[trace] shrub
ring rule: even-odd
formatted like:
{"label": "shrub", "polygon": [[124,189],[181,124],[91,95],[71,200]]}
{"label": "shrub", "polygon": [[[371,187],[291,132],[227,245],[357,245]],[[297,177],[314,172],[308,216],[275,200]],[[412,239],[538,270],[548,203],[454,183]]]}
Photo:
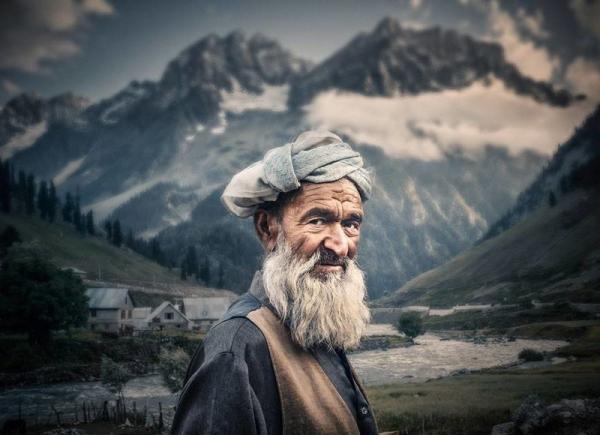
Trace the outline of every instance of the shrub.
{"label": "shrub", "polygon": [[103,355],[101,365],[101,378],[102,384],[106,385],[109,389],[112,392],[123,398],[123,390],[126,384],[133,376],[125,366],[118,363]]}
{"label": "shrub", "polygon": [[521,360],[528,361],[542,361],[544,358],[543,353],[533,349],[529,348],[525,348],[518,354],[518,358]]}
{"label": "shrub", "polygon": [[174,347],[172,348],[163,348],[160,353],[159,362],[159,368],[164,382],[173,393],[179,391],[183,386],[187,369],[190,362],[190,357],[181,347]]}
{"label": "shrub", "polygon": [[415,312],[407,312],[401,314],[396,324],[396,329],[400,332],[404,334],[411,339],[423,333],[424,331],[423,327],[423,323],[421,315]]}

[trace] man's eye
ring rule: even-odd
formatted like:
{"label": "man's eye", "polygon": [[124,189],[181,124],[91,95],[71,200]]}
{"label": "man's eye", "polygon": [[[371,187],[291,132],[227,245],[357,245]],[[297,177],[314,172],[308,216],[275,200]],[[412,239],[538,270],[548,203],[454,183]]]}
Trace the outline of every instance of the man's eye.
{"label": "man's eye", "polygon": [[325,222],[325,220],[321,218],[314,218],[309,221],[310,224],[315,225],[323,225]]}
{"label": "man's eye", "polygon": [[356,221],[347,221],[343,223],[345,227],[352,231],[358,231],[360,227],[360,222]]}

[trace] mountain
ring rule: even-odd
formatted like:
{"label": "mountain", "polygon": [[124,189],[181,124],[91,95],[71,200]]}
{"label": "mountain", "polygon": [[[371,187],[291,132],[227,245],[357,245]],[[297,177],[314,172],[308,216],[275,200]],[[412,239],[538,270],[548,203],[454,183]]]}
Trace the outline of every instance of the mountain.
{"label": "mountain", "polygon": [[542,172],[530,186],[519,195],[515,205],[491,226],[484,239],[490,238],[501,233],[526,217],[547,201],[555,201],[578,186],[579,171],[589,167],[589,162],[597,159],[600,152],[598,145],[598,139],[600,135],[600,111],[598,107],[575,133],[570,140],[560,146],[554,156],[547,164]]}
{"label": "mountain", "polygon": [[[519,198],[516,205],[507,216],[515,218],[511,221],[506,216],[493,226],[494,234],[490,234],[481,242],[442,265],[412,279],[393,294],[377,302],[384,306],[396,306],[418,304],[441,306],[469,303],[513,303],[534,299],[546,302],[562,301],[598,303],[600,299],[597,289],[600,282],[600,234],[597,230],[600,217],[600,107],[598,107],[568,142],[562,145],[542,172],[531,185]],[[553,192],[552,198],[545,192]]]}
{"label": "mountain", "polygon": [[299,107],[307,103],[318,93],[332,88],[374,96],[391,96],[399,94],[417,94],[422,92],[464,88],[474,82],[495,77],[517,93],[531,97],[538,101],[557,106],[567,106],[583,96],[573,96],[567,91],[554,89],[551,85],[523,76],[516,67],[505,59],[502,47],[496,43],[480,41],[454,31],[437,28],[418,30],[404,28],[394,18],[386,18],[370,33],[360,33],[343,48],[294,82],[290,92],[289,102],[292,107]]}
{"label": "mountain", "polygon": [[[229,219],[218,201],[219,193],[232,174],[262,157],[267,149],[287,143],[302,131],[316,126],[304,109],[298,110],[294,101],[306,101],[326,89],[351,90],[361,96],[388,95],[397,102],[405,94],[435,94],[487,80],[489,73],[510,87],[509,92],[527,95],[527,101],[545,108],[575,104],[576,97],[520,75],[503,57],[499,46],[437,29],[418,31],[403,29],[394,20],[385,19],[372,33],[363,35],[321,64],[313,66],[266,37],[235,32],[225,36],[209,35],[188,47],[169,63],[159,81],[132,82],[114,96],[47,122],[37,136],[10,158],[15,167],[35,173],[40,179],[53,179],[60,192],[79,190],[86,210],[92,208],[97,219],[118,218],[126,230],[130,228],[143,237],[158,236],[176,263],[180,261],[188,245],[195,245],[202,260],[208,260],[214,285],[220,284],[242,292],[262,258],[250,222]],[[375,175],[376,183],[373,199],[367,203],[367,214],[360,260],[367,273],[372,298],[398,287],[421,272],[441,264],[482,237],[541,168],[547,157],[534,151],[513,151],[507,141],[491,140],[481,144],[462,144],[459,138],[432,159],[390,155],[378,140],[361,140],[340,132],[344,139],[363,153],[366,162]],[[407,126],[418,145],[426,140],[422,122]],[[372,65],[383,65],[389,80],[377,82]],[[417,74],[409,60],[416,56],[423,69]],[[347,107],[336,106],[334,112],[343,112]],[[436,120],[428,120],[426,128],[436,124]],[[393,125],[395,119],[382,120]],[[495,128],[485,126],[492,135]],[[392,66],[404,62],[397,70]]]}
{"label": "mountain", "polygon": [[7,159],[34,144],[36,140],[46,132],[48,124],[59,123],[67,123],[81,114],[90,103],[86,98],[69,93],[65,93],[49,99],[44,99],[34,94],[22,94],[8,101],[0,112],[0,158]]}

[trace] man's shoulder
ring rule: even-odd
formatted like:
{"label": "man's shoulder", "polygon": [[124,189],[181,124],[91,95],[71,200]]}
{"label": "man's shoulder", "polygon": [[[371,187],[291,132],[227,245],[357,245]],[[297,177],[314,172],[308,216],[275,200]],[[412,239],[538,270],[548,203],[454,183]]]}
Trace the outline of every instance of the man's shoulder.
{"label": "man's shoulder", "polygon": [[219,322],[211,328],[204,340],[204,353],[206,357],[226,352],[241,356],[246,355],[253,350],[266,348],[266,341],[264,336],[258,327],[246,317],[249,313],[263,306],[260,301],[250,294],[246,293],[239,298],[228,310]]}

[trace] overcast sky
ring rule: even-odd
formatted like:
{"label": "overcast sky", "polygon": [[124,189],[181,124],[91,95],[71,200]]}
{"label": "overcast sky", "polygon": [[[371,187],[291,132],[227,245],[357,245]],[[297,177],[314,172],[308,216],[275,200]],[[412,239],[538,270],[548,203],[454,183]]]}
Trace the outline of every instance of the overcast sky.
{"label": "overcast sky", "polygon": [[370,31],[384,16],[391,16],[411,27],[443,26],[501,43],[505,49],[507,58],[526,74],[540,80],[552,80],[555,84],[569,86],[590,95],[599,96],[600,78],[600,1],[576,0],[505,1],[463,0],[331,0],[325,1],[201,0],[1,0],[0,5],[0,104],[22,91],[34,91],[46,98],[69,90],[96,100],[112,95],[132,80],[158,79],[169,61],[187,46],[211,32],[224,35],[238,28],[248,34],[259,32],[278,40],[296,55],[315,61],[323,60],[361,31]]}

